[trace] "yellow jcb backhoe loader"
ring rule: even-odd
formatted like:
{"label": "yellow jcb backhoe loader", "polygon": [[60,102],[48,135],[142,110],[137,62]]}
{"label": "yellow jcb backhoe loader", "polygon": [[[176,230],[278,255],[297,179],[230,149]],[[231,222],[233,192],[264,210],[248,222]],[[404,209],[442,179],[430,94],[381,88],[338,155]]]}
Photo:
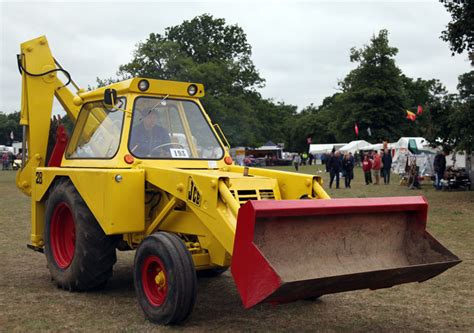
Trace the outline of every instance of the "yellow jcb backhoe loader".
{"label": "yellow jcb backhoe loader", "polygon": [[[278,303],[350,290],[384,288],[403,283],[428,280],[461,261],[426,232],[427,203],[423,197],[370,198],[364,199],[329,199],[318,176],[235,166],[228,152],[228,145],[218,126],[212,125],[199,100],[205,94],[202,84],[135,78],[90,91],[80,90],[52,55],[46,38],[42,36],[22,44],[18,62],[22,78],[21,124],[24,129],[24,160],[17,176],[17,187],[31,198],[32,220],[30,248],[45,254],[50,273],[56,284],[66,290],[84,291],[104,286],[111,276],[117,250],[136,250],[133,276],[138,301],[147,318],[159,324],[176,324],[186,319],[192,311],[197,291],[197,274],[218,275],[230,268],[244,305],[247,309],[261,302]],[[55,96],[75,124],[70,139],[60,124],[55,132],[54,149],[47,150],[51,125],[52,103]],[[65,85],[57,76],[62,72],[68,80]],[[77,87],[74,94],[67,87],[70,82]]]}

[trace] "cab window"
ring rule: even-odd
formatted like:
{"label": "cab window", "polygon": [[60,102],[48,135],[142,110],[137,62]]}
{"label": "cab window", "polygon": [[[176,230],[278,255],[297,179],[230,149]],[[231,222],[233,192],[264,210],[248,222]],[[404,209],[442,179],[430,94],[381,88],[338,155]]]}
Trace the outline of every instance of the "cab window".
{"label": "cab window", "polygon": [[129,150],[135,156],[140,158],[173,159],[196,159],[217,160],[223,157],[224,151],[198,105],[192,101],[186,100],[150,97],[138,97],[135,102],[129,144]]}
{"label": "cab window", "polygon": [[[81,110],[69,144],[66,153],[66,158],[73,159],[93,158],[94,159],[109,159],[114,157],[117,152],[119,147],[124,117],[124,112],[117,109],[108,109],[104,106],[102,101],[98,101],[85,104]],[[125,99],[121,97],[118,101],[117,108],[125,108]]]}

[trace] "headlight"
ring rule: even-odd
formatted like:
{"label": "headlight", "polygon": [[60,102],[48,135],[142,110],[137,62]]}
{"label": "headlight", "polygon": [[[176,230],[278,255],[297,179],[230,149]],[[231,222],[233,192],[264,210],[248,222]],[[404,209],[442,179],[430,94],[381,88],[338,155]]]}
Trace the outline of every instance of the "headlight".
{"label": "headlight", "polygon": [[140,82],[139,80],[138,87],[140,91],[144,91],[148,90],[149,86],[149,82],[146,80],[141,80]]}
{"label": "headlight", "polygon": [[189,86],[187,90],[189,95],[192,96],[194,96],[197,92],[197,86],[193,84]]}

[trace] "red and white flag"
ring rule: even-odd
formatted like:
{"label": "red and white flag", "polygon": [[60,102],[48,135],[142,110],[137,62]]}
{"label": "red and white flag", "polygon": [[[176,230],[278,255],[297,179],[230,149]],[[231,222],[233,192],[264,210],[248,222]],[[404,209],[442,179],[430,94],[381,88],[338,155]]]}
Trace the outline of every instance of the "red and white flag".
{"label": "red and white flag", "polygon": [[357,137],[359,135],[359,131],[357,123],[355,123],[354,128],[354,130]]}
{"label": "red and white flag", "polygon": [[421,115],[423,113],[423,109],[421,105],[418,105],[417,110],[417,115]]}

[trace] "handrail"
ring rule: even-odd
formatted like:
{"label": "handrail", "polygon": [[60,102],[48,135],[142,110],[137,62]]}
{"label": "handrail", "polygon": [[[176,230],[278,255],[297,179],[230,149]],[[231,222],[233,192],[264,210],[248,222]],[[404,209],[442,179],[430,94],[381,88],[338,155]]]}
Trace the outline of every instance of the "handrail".
{"label": "handrail", "polygon": [[236,218],[240,207],[240,206],[232,194],[227,186],[223,181],[219,181],[219,192],[222,197],[224,201],[228,206]]}
{"label": "handrail", "polygon": [[226,146],[227,146],[229,150],[230,149],[230,145],[228,141],[223,132],[218,124],[213,124],[213,127],[218,131],[219,135],[225,142]]}

